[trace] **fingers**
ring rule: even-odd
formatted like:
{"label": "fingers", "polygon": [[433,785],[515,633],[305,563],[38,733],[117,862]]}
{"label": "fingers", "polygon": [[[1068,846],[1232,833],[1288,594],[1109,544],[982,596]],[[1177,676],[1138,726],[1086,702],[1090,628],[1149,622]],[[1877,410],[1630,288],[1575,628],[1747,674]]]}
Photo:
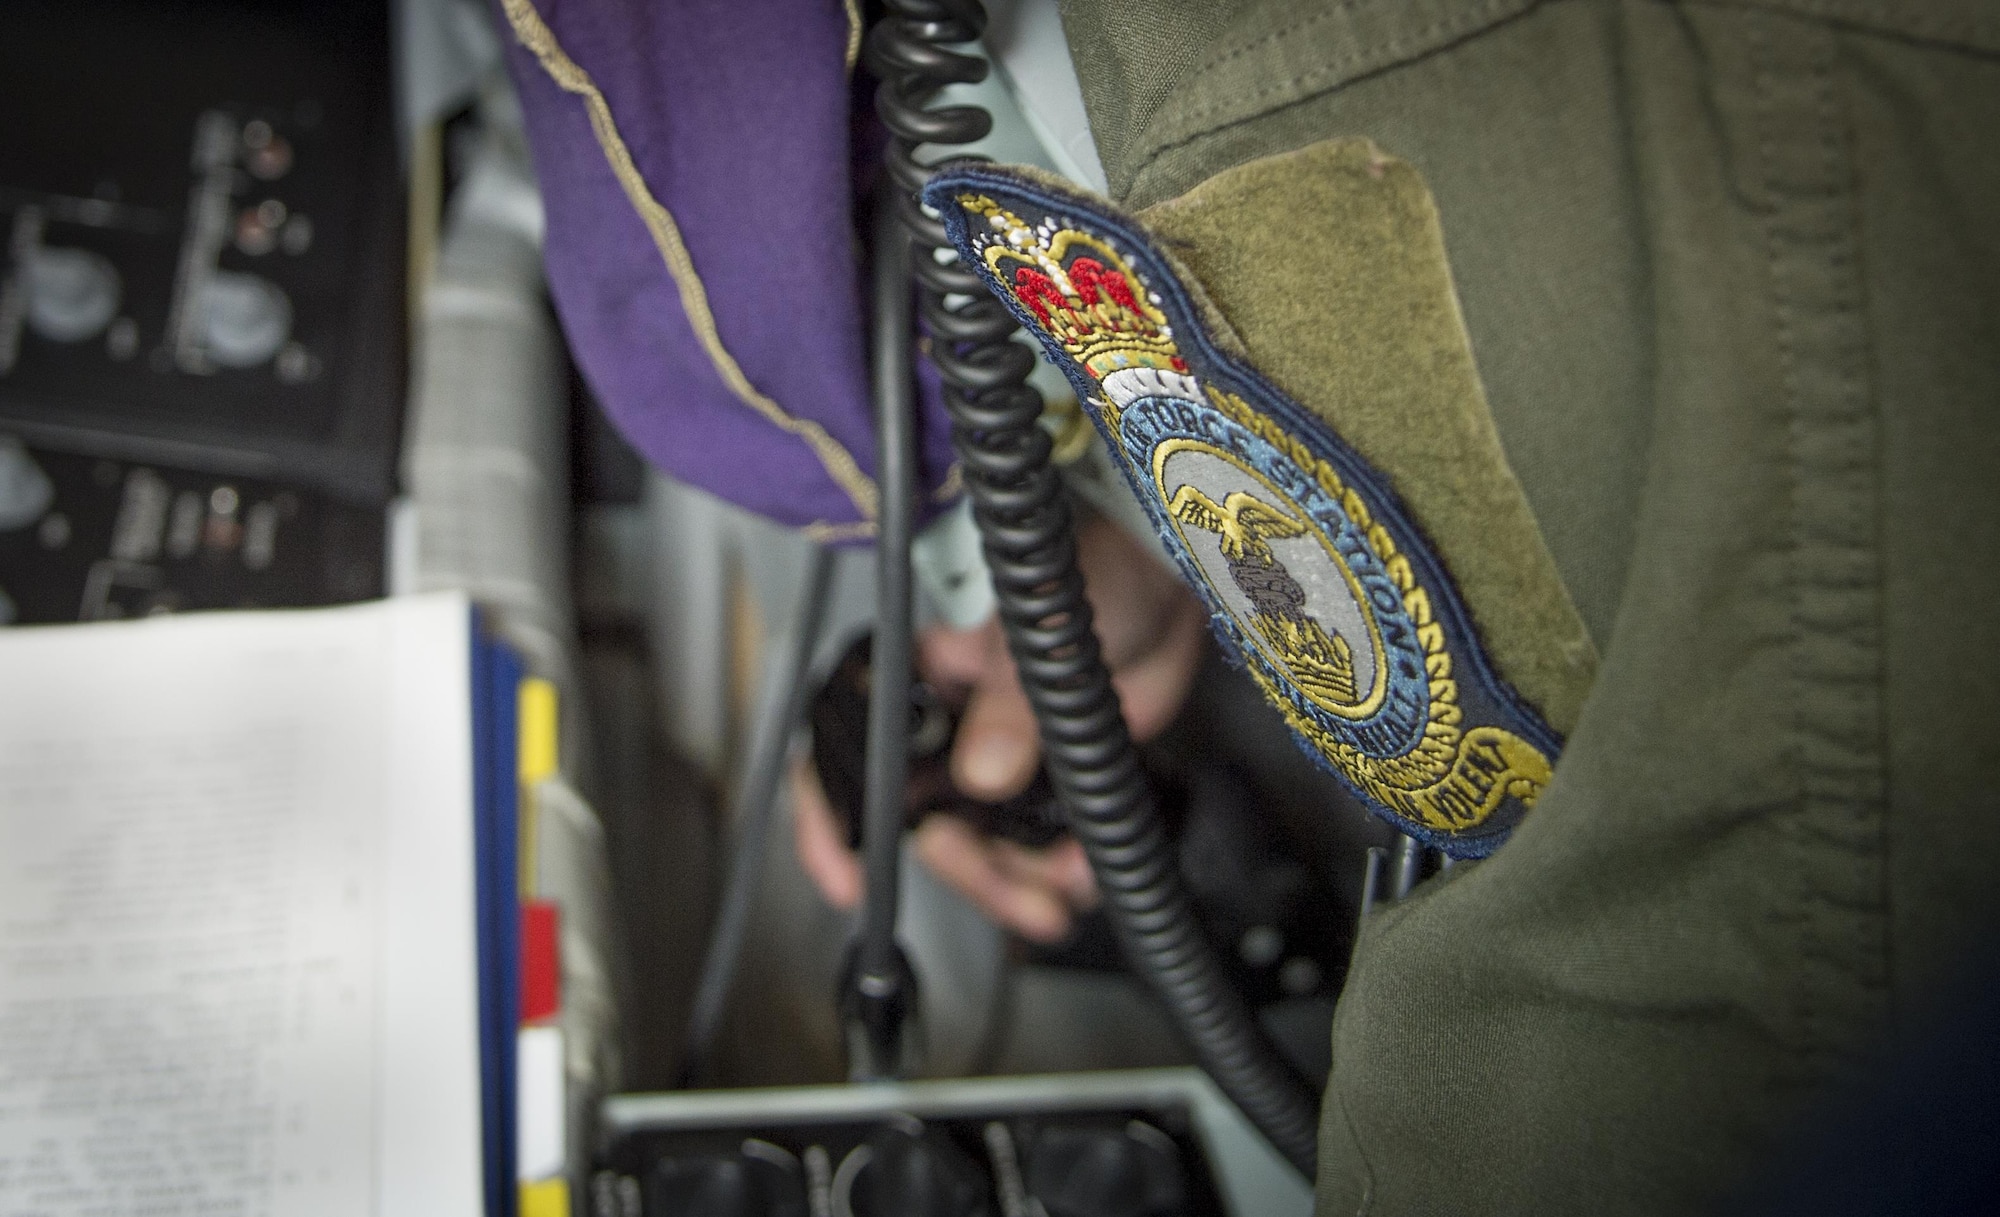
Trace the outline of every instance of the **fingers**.
{"label": "fingers", "polygon": [[[999,643],[999,624],[994,620],[985,627],[995,639],[986,664],[978,673],[961,722],[951,761],[953,782],[961,791],[984,801],[999,802],[1018,794],[1031,782],[1040,759],[1038,726],[1014,664]],[[1126,645],[1122,664],[1113,665],[1113,682],[1129,729],[1136,741],[1145,742],[1166,728],[1185,700],[1199,667],[1206,620],[1198,603],[1184,594],[1165,602],[1142,648]],[[1100,600],[1111,600],[1117,592],[1102,592]]]}
{"label": "fingers", "polygon": [[[998,923],[1038,943],[1059,941],[1070,933],[1073,910],[1093,908],[1098,898],[1093,876],[1079,844],[1068,838],[1044,850],[1031,850],[1008,841],[986,839],[964,822],[949,816],[933,816],[915,833],[918,856],[935,873]],[[791,768],[795,849],[803,870],[830,905],[846,910],[858,906],[865,886],[859,859],[847,848],[838,823],[809,764],[800,759]]]}
{"label": "fingers", "polygon": [[1038,726],[1013,664],[1001,643],[997,620],[986,627],[992,638],[991,654],[973,686],[959,726],[950,761],[953,783],[961,792],[981,801],[1000,802],[1023,792],[1032,781],[1040,762]]}
{"label": "fingers", "polygon": [[[928,818],[915,834],[917,854],[936,875],[963,895],[990,919],[1032,941],[1052,944],[1067,936],[1072,926],[1072,909],[1065,892],[1052,883],[1030,877],[1037,869],[1035,864],[1003,852],[1011,848],[1017,855],[1031,852],[986,838],[956,817],[941,815]],[[1067,863],[1050,863],[1059,868]]]}
{"label": "fingers", "polygon": [[1105,662],[1116,673],[1156,652],[1178,618],[1195,605],[1194,598],[1178,576],[1118,525],[1099,515],[1079,523],[1076,540],[1078,563],[1085,577],[1086,589]]}
{"label": "fingers", "polygon": [[[1077,545],[1097,628],[1129,728],[1141,743],[1163,730],[1183,703],[1199,665],[1204,619],[1200,606],[1176,578],[1118,526],[1095,517],[1080,526]],[[930,629],[920,641],[920,659],[926,678],[939,687],[970,689],[951,759],[952,780],[961,791],[982,801],[1001,802],[1022,792],[1032,782],[1040,757],[1038,727],[996,619],[973,630]]]}
{"label": "fingers", "polygon": [[795,851],[802,868],[829,904],[840,909],[851,909],[859,904],[864,884],[860,861],[846,846],[840,827],[809,762],[800,757],[790,768]]}
{"label": "fingers", "polygon": [[1031,848],[1001,839],[989,839],[988,843],[996,869],[1014,882],[1039,887],[1054,892],[1070,910],[1086,911],[1095,907],[1100,899],[1095,878],[1081,844],[1073,838],[1065,837],[1045,848]]}
{"label": "fingers", "polygon": [[997,619],[993,618],[970,630],[935,628],[925,631],[919,638],[919,659],[924,678],[937,688],[963,691],[967,697],[950,759],[952,782],[963,793],[984,801],[1003,801],[1023,791],[1033,779],[1039,760],[1039,738],[1032,710],[1021,687]]}
{"label": "fingers", "polygon": [[1142,743],[1161,733],[1174,718],[1186,698],[1199,667],[1206,623],[1201,607],[1190,598],[1178,601],[1151,649],[1114,671],[1112,681],[1132,738]]}
{"label": "fingers", "polygon": [[[1079,528],[1078,548],[1103,652],[1133,738],[1144,742],[1165,729],[1187,697],[1199,665],[1206,619],[1200,605],[1175,576],[1114,524],[1095,518]],[[950,762],[953,784],[967,796],[998,803],[1022,793],[1032,781],[1041,761],[1038,725],[1004,641],[999,621],[991,619],[975,630],[927,630],[919,643],[920,670],[935,687],[968,692]],[[1000,924],[1033,941],[1056,942],[1071,932],[1074,911],[1095,907],[1100,897],[1084,851],[1072,838],[1040,851],[984,836],[960,819],[933,815],[916,832],[917,853],[933,872]],[[859,871],[837,839],[832,843],[853,884],[815,879],[824,891],[860,892]],[[801,857],[807,854],[801,827]]]}
{"label": "fingers", "polygon": [[989,617],[984,623],[968,629],[935,625],[919,633],[917,657],[919,669],[924,679],[934,686],[943,689],[962,689],[976,685],[991,662],[1004,658],[1004,641],[1000,633],[997,618]]}

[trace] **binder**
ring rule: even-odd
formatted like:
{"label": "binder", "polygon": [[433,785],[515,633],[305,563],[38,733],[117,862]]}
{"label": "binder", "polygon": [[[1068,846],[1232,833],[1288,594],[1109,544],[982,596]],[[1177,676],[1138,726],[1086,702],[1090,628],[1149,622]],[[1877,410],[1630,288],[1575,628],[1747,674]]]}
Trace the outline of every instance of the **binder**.
{"label": "binder", "polygon": [[[0,1042],[0,1160],[31,1147],[50,1166],[48,1195],[9,1195],[39,1212],[138,1211],[149,1203],[141,1161],[173,1163],[173,1187],[198,1190],[194,1208],[272,1203],[273,1211],[337,1211],[400,1217],[484,1209],[488,1217],[520,1217],[524,1196],[541,1215],[568,1205],[560,1177],[523,1188],[516,1165],[522,995],[520,659],[487,631],[462,595],[429,595],[333,610],[202,614],[149,621],[0,630],[0,883],[0,1018],[43,1034]],[[142,1098],[78,1105],[75,1086],[95,1075],[109,1097],[128,1074],[170,1078],[203,1060],[241,1062],[241,1092],[151,1086]],[[271,1148],[247,1167],[201,1171],[200,1154],[221,1129]],[[116,1169],[101,1168],[90,1147],[115,1132],[129,1148]],[[110,1008],[121,1038],[71,1034]],[[246,923],[290,926],[276,938],[244,932]],[[160,881],[183,858],[207,870]],[[213,962],[194,972],[171,961],[199,957]],[[245,1016],[247,991],[270,1015]],[[254,897],[262,923],[235,910]]]}
{"label": "binder", "polygon": [[520,972],[518,1023],[514,1069],[514,1179],[518,1182],[517,1217],[567,1217],[569,1210],[569,1098],[562,1015],[562,908],[539,890],[540,799],[546,783],[560,780],[558,749],[558,701],[555,687],[545,679],[529,678],[520,683],[518,701],[518,825]]}
{"label": "binder", "polygon": [[517,1032],[520,1022],[520,935],[518,837],[520,818],[518,771],[519,739],[519,692],[525,673],[521,660],[503,643],[482,629],[475,613],[472,637],[475,841],[480,967],[482,1103],[486,1211],[489,1217],[516,1217]]}

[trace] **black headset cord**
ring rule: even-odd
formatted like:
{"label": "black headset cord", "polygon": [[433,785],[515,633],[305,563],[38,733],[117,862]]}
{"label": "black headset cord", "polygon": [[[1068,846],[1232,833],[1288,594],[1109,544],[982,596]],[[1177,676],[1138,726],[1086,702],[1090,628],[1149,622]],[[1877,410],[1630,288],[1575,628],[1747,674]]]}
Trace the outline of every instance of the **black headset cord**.
{"label": "black headset cord", "polygon": [[1171,846],[1136,755],[1099,648],[1077,563],[1070,511],[1041,425],[1042,399],[1026,382],[1036,357],[1012,338],[1018,324],[972,271],[957,261],[940,221],[924,212],[918,197],[932,170],[914,157],[918,145],[964,145],[987,135],[992,118],[979,106],[926,107],[944,85],[983,80],[989,65],[970,45],[984,32],[985,12],[978,0],[890,0],[867,40],[867,64],[880,81],[876,110],[893,135],[887,159],[897,217],[911,235],[920,315],[935,363],[1008,642],[1039,724],[1047,766],[1074,833],[1085,847],[1126,955],[1161,996],[1202,1066],[1282,1154],[1310,1179],[1316,1158],[1316,1098],[1260,1033],[1245,1002],[1230,986],[1192,912]]}

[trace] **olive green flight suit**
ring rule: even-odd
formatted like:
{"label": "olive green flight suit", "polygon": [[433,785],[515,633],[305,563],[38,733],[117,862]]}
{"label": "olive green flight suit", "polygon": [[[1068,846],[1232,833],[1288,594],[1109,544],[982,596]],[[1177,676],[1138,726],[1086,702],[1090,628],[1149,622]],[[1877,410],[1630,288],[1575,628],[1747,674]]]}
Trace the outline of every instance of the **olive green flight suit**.
{"label": "olive green flight suit", "polygon": [[[1347,217],[1303,149],[1357,135],[1412,166],[1428,186],[1491,416],[1540,535],[1494,531],[1500,558],[1552,561],[1598,656],[1568,710],[1545,711],[1569,739],[1550,786],[1508,845],[1369,919],[1337,1015],[1321,1142],[1321,1213],[1684,1213],[1700,1211],[1767,1164],[1777,1138],[1954,972],[1994,913],[2000,742],[2000,4],[1969,0],[1804,0],[1680,4],[1643,0],[1374,0],[1126,5],[1064,0],[1064,21],[1114,200],[1151,222],[1266,374],[1311,409],[1338,395],[1342,363],[1369,359],[1366,343],[1328,347],[1300,255]],[[1463,587],[1503,673],[1532,668],[1534,646],[1505,642],[1509,599],[1488,585]],[[1477,520],[1421,520],[1456,572],[1479,566]],[[1406,498],[1429,475],[1407,463],[1387,470]],[[1205,182],[1229,205],[1202,209]]]}

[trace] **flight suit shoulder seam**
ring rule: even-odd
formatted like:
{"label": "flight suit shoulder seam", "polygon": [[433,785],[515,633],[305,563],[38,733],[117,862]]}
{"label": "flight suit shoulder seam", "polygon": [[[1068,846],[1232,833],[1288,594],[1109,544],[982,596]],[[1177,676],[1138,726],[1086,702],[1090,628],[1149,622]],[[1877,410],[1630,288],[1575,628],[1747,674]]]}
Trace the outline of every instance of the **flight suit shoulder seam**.
{"label": "flight suit shoulder seam", "polygon": [[[1475,0],[1410,29],[1395,30],[1389,36],[1355,41],[1340,53],[1251,90],[1180,111],[1168,110],[1144,144],[1145,152],[1130,170],[1130,181],[1136,185],[1165,154],[1232,126],[1256,119],[1269,112],[1424,57],[1537,8],[1543,0]],[[1188,79],[1194,84],[1243,59],[1265,51],[1308,28],[1338,17],[1366,16],[1385,6],[1370,0],[1346,0],[1257,37],[1203,63]]]}

